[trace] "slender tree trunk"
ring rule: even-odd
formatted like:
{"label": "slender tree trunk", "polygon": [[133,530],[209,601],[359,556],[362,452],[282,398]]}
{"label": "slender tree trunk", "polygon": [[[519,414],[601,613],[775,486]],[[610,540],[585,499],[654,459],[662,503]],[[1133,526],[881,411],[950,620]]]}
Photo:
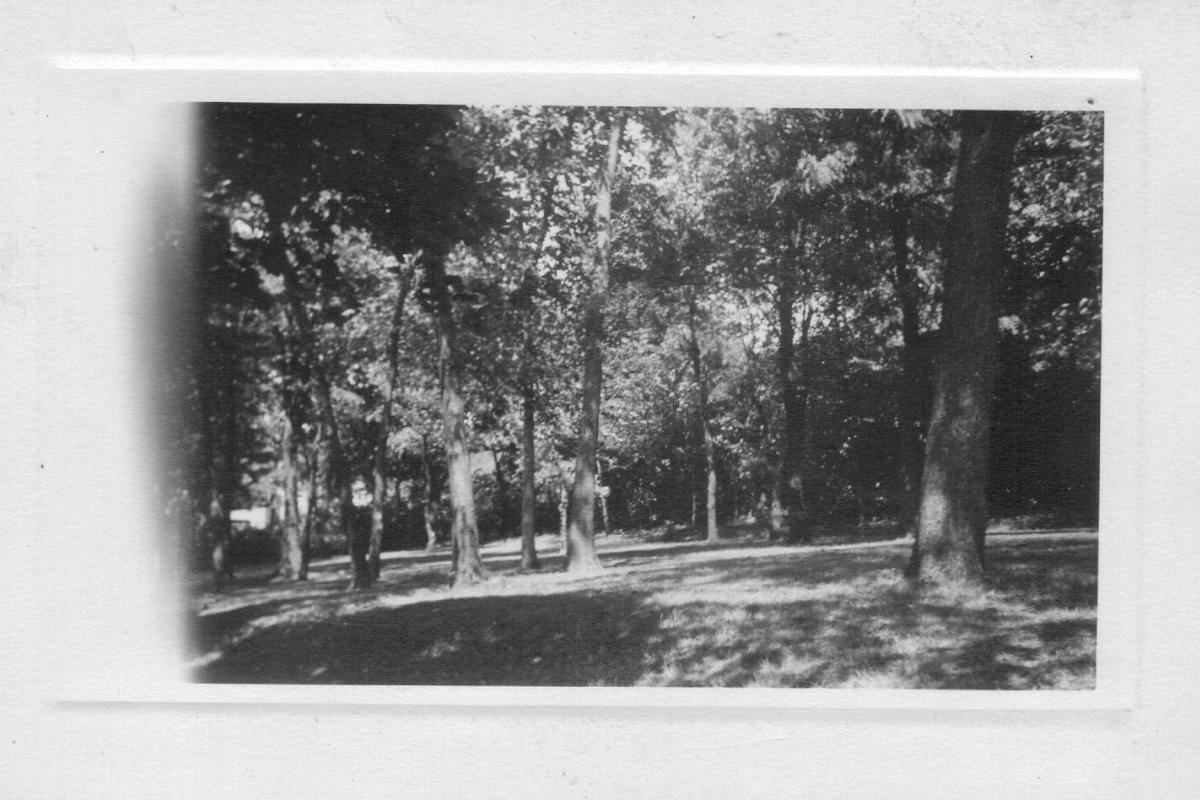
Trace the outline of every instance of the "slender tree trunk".
{"label": "slender tree trunk", "polygon": [[199,316],[196,321],[196,351],[193,355],[196,366],[201,436],[200,441],[201,458],[200,471],[204,481],[204,497],[200,510],[202,540],[209,549],[209,559],[215,585],[220,588],[232,574],[232,562],[229,551],[232,538],[232,529],[228,513],[232,503],[228,485],[228,452],[234,445],[226,424],[229,417],[228,407],[234,403],[228,392],[232,383],[228,367],[216,362],[225,349],[217,334],[210,330],[207,316]]}
{"label": "slender tree trunk", "polygon": [[[808,536],[803,484],[806,440],[807,393],[800,388],[796,373],[795,307],[798,297],[793,281],[789,276],[780,281],[776,297],[776,308],[780,339],[777,354],[777,379],[784,412],[784,425],[778,493],[782,508],[783,526],[786,538],[806,540]],[[806,309],[801,330],[801,351],[805,350],[810,316]]]}
{"label": "slender tree trunk", "polygon": [[690,499],[690,528],[694,533],[697,529],[698,507],[699,505],[698,500],[694,470],[689,469],[689,478],[688,483]]}
{"label": "slender tree trunk", "polygon": [[292,420],[285,413],[283,422],[280,448],[282,456],[283,486],[283,530],[281,554],[278,577],[283,580],[302,580],[306,578],[306,568],[299,508],[299,500],[297,450]]}
{"label": "slender tree trunk", "polygon": [[502,468],[502,463],[499,457],[499,452],[494,446],[491,450],[494,465],[496,485],[496,495],[495,500],[497,524],[500,537],[508,537],[510,530],[509,525],[511,518],[509,511],[510,489],[510,483]]}
{"label": "slender tree trunk", "polygon": [[325,409],[326,425],[328,429],[328,454],[327,459],[329,475],[332,481],[330,506],[334,516],[333,525],[345,535],[352,569],[351,589],[368,589],[372,582],[367,556],[366,538],[356,524],[354,512],[350,470],[347,463],[333,406],[329,384],[323,369],[317,369],[317,381],[320,386],[318,393],[319,401]]}
{"label": "slender tree trunk", "polygon": [[295,264],[297,256],[287,246],[285,225],[288,215],[282,210],[286,207],[276,197],[264,197],[268,214],[275,226],[274,236],[267,249],[267,256],[273,263],[277,274],[283,275],[286,297],[298,338],[313,375],[313,388],[317,407],[326,431],[328,451],[327,460],[327,475],[332,484],[331,494],[337,498],[331,505],[335,524],[345,536],[353,571],[351,588],[367,588],[371,582],[365,544],[354,523],[351,481],[332,398],[331,382],[314,339],[314,331],[303,297],[303,286]]}
{"label": "slender tree trunk", "polygon": [[[523,319],[523,344],[520,380],[522,399],[521,546],[521,569],[535,570],[541,567],[536,550],[536,444],[535,433],[537,398],[536,362],[538,357],[537,339],[538,313],[536,298],[538,282],[536,264],[544,252],[549,237],[554,209],[554,195],[557,178],[556,173],[547,171],[542,182],[541,227],[538,243],[525,274],[526,289]],[[544,136],[539,145],[537,163],[544,169],[548,165],[549,141]]]}
{"label": "slender tree trunk", "polygon": [[714,439],[709,416],[707,379],[704,372],[699,342],[697,316],[698,312],[695,294],[689,291],[688,295],[689,311],[689,348],[694,374],[698,389],[699,411],[705,461],[706,483],[706,542],[713,543],[719,541],[719,533],[716,509],[717,483]]}
{"label": "slender tree trunk", "polygon": [[602,567],[596,552],[594,511],[595,499],[595,472],[600,416],[605,305],[607,301],[612,186],[615,178],[624,119],[618,111],[610,122],[607,160],[600,178],[595,216],[597,235],[591,284],[583,312],[583,368],[582,400],[576,464],[566,545],[566,569],[573,572],[590,571]]}
{"label": "slender tree trunk", "polygon": [[438,347],[444,446],[446,451],[451,514],[452,582],[455,586],[476,583],[487,579],[479,549],[479,536],[473,492],[473,479],[466,440],[465,417],[465,400],[460,388],[458,356],[456,350],[456,326],[445,276],[445,265],[440,256],[433,256],[429,271],[437,309],[435,323]]}
{"label": "slender tree trunk", "polygon": [[379,580],[381,568],[381,555],[386,494],[386,466],[387,448],[391,425],[391,414],[398,376],[399,354],[399,340],[411,277],[406,273],[399,284],[389,335],[387,354],[388,360],[388,374],[381,417],[378,439],[374,455],[372,472],[373,486],[371,524],[368,552],[368,560],[371,581]]}
{"label": "slender tree trunk", "polygon": [[339,426],[333,404],[331,385],[323,364],[313,348],[308,351],[313,355],[312,366],[316,399],[322,415],[327,444],[326,466],[329,483],[329,503],[335,529],[341,530],[346,540],[353,572],[350,588],[356,589],[368,588],[372,582],[366,554],[365,539],[355,525],[350,471],[346,462],[345,452],[341,442]]}
{"label": "slender tree trunk", "polygon": [[558,490],[559,498],[558,506],[559,514],[559,530],[565,554],[567,545],[569,506],[570,493],[565,478],[561,478],[559,484]]}
{"label": "slender tree trunk", "polygon": [[300,521],[301,561],[301,568],[296,580],[307,580],[307,574],[311,556],[311,545],[313,533],[317,524],[318,492],[320,483],[319,469],[321,430],[318,424],[313,440],[305,448],[306,509]]}
{"label": "slender tree trunk", "polygon": [[218,352],[228,352],[228,359],[218,370],[221,382],[220,405],[223,447],[214,482],[215,490],[210,507],[210,513],[213,521],[214,545],[212,557],[216,582],[220,587],[226,579],[234,578],[234,562],[232,550],[234,534],[231,517],[235,502],[235,493],[240,481],[239,457],[240,447],[238,425],[238,407],[236,367],[238,357],[237,340],[232,336],[225,347]]}
{"label": "slender tree trunk", "polygon": [[608,487],[604,484],[600,460],[597,457],[596,468],[597,494],[601,515],[602,529],[603,533],[607,535],[610,529],[607,496],[609,491]]}
{"label": "slender tree trunk", "polygon": [[428,444],[428,437],[423,434],[422,439],[423,448],[422,457],[424,476],[424,495],[423,514],[426,537],[426,552],[431,554],[435,551],[437,543],[437,534],[434,522],[436,515],[435,495],[433,484],[433,473]]}
{"label": "slender tree trunk", "polygon": [[905,534],[915,535],[924,455],[923,429],[927,420],[926,372],[920,344],[919,287],[910,262],[908,245],[910,212],[910,200],[900,191],[893,195],[890,213],[890,224],[894,255],[893,280],[900,304],[900,316],[903,347],[901,355],[900,389],[897,394],[899,435],[898,450],[902,489],[901,528]]}
{"label": "slender tree trunk", "polygon": [[769,539],[774,540],[785,537],[787,533],[786,515],[782,499],[782,470],[777,467],[772,470],[772,478],[769,507]]}
{"label": "slender tree trunk", "polygon": [[232,541],[232,530],[227,502],[220,491],[212,491],[207,518],[212,541],[211,562],[213,570],[214,582],[217,588],[222,588],[227,580],[235,576],[230,549]]}
{"label": "slender tree trunk", "polygon": [[381,571],[381,557],[386,495],[385,454],[384,447],[377,447],[373,458],[372,469],[372,498],[370,528],[367,550],[368,571],[372,582],[379,579]]}
{"label": "slender tree trunk", "polygon": [[521,485],[522,506],[521,511],[521,570],[535,570],[540,568],[540,562],[536,550],[536,474],[535,429],[536,394],[532,381],[526,380],[522,386],[522,462]]}
{"label": "slender tree trunk", "polygon": [[984,539],[987,520],[986,479],[997,335],[996,294],[1004,263],[1004,237],[1008,214],[1012,155],[1025,122],[1017,112],[964,112],[944,283],[944,295],[933,405],[926,449],[918,533],[910,572],[926,583],[977,583],[982,580]]}

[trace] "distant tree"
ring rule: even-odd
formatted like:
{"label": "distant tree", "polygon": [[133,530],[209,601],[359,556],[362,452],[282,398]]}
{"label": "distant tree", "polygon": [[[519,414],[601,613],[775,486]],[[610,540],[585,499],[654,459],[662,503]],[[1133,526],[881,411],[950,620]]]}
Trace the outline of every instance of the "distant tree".
{"label": "distant tree", "polygon": [[[275,280],[289,334],[302,358],[324,447],[325,472],[330,484],[328,511],[333,528],[345,535],[353,569],[352,587],[361,588],[372,584],[373,538],[355,527],[351,486],[356,475],[370,474],[352,463],[349,420],[339,416],[338,399],[362,386],[326,332],[340,328],[355,309],[354,291],[343,275],[343,236],[352,225],[367,231],[375,246],[399,256],[420,251],[445,256],[457,242],[476,240],[494,221],[486,200],[487,190],[448,143],[446,134],[458,122],[456,109],[426,106],[332,106],[221,104],[205,107],[204,162],[212,181],[260,210],[250,225],[257,229],[255,258],[268,277]],[[437,271],[444,265],[437,256],[430,258],[435,316],[446,323],[447,303]],[[454,370],[452,326],[441,325],[443,364]],[[354,390],[336,385],[339,375],[359,385]],[[379,436],[363,452],[378,454]],[[450,402],[446,409],[454,417],[456,404]],[[361,396],[352,405],[364,406]]]}
{"label": "distant tree", "polygon": [[845,229],[840,197],[855,153],[840,132],[829,124],[830,114],[821,110],[789,109],[768,111],[712,112],[715,135],[711,145],[724,163],[710,189],[709,209],[728,244],[724,260],[735,284],[754,293],[773,310],[771,325],[775,333],[775,388],[782,419],[771,423],[771,534],[798,539],[809,538],[809,504],[806,492],[811,455],[811,345],[817,328],[834,293]]}

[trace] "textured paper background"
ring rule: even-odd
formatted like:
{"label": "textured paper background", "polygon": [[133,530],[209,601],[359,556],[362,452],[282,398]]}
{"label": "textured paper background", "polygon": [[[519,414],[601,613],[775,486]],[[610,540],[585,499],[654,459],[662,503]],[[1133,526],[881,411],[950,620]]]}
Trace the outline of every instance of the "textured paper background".
{"label": "textured paper background", "polygon": [[[878,4],[635,4],[349,4],[333,12],[316,3],[290,4],[284,13],[253,4],[26,5],[12,10],[3,58],[0,265],[0,339],[5,387],[0,407],[5,457],[4,657],[0,666],[0,789],[19,797],[303,797],[341,792],[414,796],[804,796],[1189,797],[1200,789],[1194,750],[1197,737],[1195,527],[1197,425],[1194,418],[1197,181],[1195,110],[1197,14],[1183,0],[1147,7],[1112,4],[922,4],[895,11]],[[1104,565],[1102,598],[1100,643],[1119,642],[1111,710],[906,708],[721,707],[636,700],[601,707],[498,705],[446,691],[443,705],[216,703],[185,693],[162,703],[158,684],[175,662],[174,613],[153,585],[146,481],[152,477],[136,388],[146,376],[138,353],[147,336],[144,234],[171,215],[171,187],[183,180],[179,117],[163,99],[510,100],[535,84],[542,101],[665,102],[663,85],[677,103],[768,102],[782,91],[801,105],[823,102],[936,106],[1059,103],[1088,82],[1125,117],[1120,149],[1141,189],[1106,202],[1106,230],[1124,231],[1115,250],[1106,240]],[[402,98],[350,70],[393,68],[459,71],[459,76],[405,84]],[[851,80],[805,81],[788,73],[813,67]],[[575,73],[540,83],[521,74],[555,66]],[[637,75],[664,61],[677,76],[658,83]],[[912,80],[884,85],[860,76],[880,68]],[[1034,81],[979,80],[995,70],[1033,77]],[[211,68],[262,67],[274,74],[251,76]],[[116,703],[61,703],[63,698],[126,698]],[[688,63],[733,77],[689,76]],[[1141,76],[1136,82],[1098,80],[1096,73]],[[134,66],[129,74],[95,69]]]}

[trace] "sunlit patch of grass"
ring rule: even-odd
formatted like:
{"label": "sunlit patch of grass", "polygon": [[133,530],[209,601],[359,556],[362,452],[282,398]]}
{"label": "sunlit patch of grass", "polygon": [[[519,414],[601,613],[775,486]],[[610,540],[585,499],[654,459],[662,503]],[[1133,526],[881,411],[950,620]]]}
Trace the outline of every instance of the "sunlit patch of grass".
{"label": "sunlit patch of grass", "polygon": [[237,681],[575,685],[989,688],[1091,688],[1095,681],[1095,539],[1026,540],[990,546],[991,577],[988,589],[915,588],[900,574],[908,551],[905,545],[822,548],[726,543],[720,547],[612,541],[605,546],[616,566],[582,577],[558,571],[522,574],[513,560],[492,562],[490,582],[450,590],[444,561],[401,557],[386,563],[380,584],[370,591],[344,595],[324,570],[308,585],[246,586],[195,598],[194,666],[200,680]]}

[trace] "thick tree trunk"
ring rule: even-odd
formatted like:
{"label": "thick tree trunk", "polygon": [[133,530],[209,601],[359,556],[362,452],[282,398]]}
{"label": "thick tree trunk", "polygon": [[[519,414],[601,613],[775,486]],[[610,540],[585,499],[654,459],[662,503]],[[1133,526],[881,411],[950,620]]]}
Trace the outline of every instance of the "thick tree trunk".
{"label": "thick tree trunk", "polygon": [[451,515],[452,583],[457,586],[485,581],[486,575],[479,550],[479,534],[474,500],[473,479],[467,445],[465,423],[465,401],[460,386],[458,357],[456,350],[456,326],[444,271],[445,266],[440,257],[434,256],[429,272],[437,309],[435,319],[439,358],[444,447],[446,452]]}
{"label": "thick tree trunk", "polygon": [[521,526],[521,570],[535,570],[541,568],[536,549],[536,472],[535,427],[536,395],[533,382],[526,380],[522,387],[522,421]]}
{"label": "thick tree trunk", "polygon": [[1022,116],[1015,112],[964,112],[944,283],[944,295],[932,414],[926,448],[918,532],[910,572],[923,581],[935,583],[977,583],[982,580],[984,535],[987,521],[986,478],[997,334],[996,294],[1003,266],[1012,156],[1023,126]]}
{"label": "thick tree trunk", "polygon": [[575,472],[566,542],[566,569],[573,572],[590,571],[601,567],[595,544],[595,473],[600,417],[605,306],[607,302],[612,187],[615,177],[624,118],[618,111],[610,123],[607,159],[600,176],[595,217],[597,229],[597,239],[590,287],[583,311],[583,362],[582,402]]}
{"label": "thick tree trunk", "polygon": [[705,462],[706,486],[706,542],[713,543],[719,541],[719,533],[716,509],[717,483],[714,438],[709,417],[707,377],[704,373],[698,334],[697,305],[694,293],[688,293],[689,314],[689,348],[695,380],[698,388],[699,413]]}

